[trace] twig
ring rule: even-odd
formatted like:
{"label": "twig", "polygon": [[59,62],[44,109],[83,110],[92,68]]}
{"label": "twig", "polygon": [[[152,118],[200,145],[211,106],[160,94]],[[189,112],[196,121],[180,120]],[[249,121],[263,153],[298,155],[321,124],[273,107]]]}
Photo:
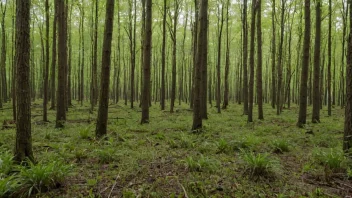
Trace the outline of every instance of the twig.
{"label": "twig", "polygon": [[113,185],[109,194],[108,198],[110,198],[113,190],[115,187],[117,183],[117,178],[118,180],[120,172],[115,179],[115,181]]}
{"label": "twig", "polygon": [[182,188],[183,189],[185,198],[189,198],[187,193],[183,185],[178,181],[179,184]]}

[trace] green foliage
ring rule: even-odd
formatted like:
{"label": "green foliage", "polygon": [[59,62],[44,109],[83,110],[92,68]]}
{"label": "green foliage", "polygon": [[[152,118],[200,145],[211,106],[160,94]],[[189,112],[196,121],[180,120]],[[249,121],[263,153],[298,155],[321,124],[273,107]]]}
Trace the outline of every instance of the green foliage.
{"label": "green foliage", "polygon": [[248,136],[238,140],[236,140],[231,143],[234,150],[238,150],[238,151],[243,149],[248,150],[255,150],[256,144],[257,146],[259,142],[258,138],[252,135],[248,135]]}
{"label": "green foliage", "polygon": [[217,148],[217,153],[228,153],[230,150],[230,146],[228,142],[224,139],[220,139],[216,144]]}
{"label": "green foliage", "polygon": [[115,153],[116,153],[116,150],[112,148],[107,148],[103,149],[99,149],[95,150],[95,153],[98,158],[99,162],[99,163],[103,164],[107,164],[112,162],[116,160],[117,157]]}
{"label": "green foliage", "polygon": [[90,134],[92,126],[87,126],[89,127],[81,128],[79,131],[79,137],[82,139],[90,139]]}
{"label": "green foliage", "polygon": [[10,177],[2,178],[0,176],[0,197],[10,197],[13,193],[17,191],[20,185],[17,177],[12,176],[8,176]]}
{"label": "green foliage", "polygon": [[315,149],[313,152],[313,156],[315,160],[315,162],[319,164],[324,166],[324,167],[328,168],[334,172],[337,172],[347,168],[347,162],[343,152],[341,149],[337,149],[321,150]]}
{"label": "green foliage", "polygon": [[217,161],[201,155],[198,159],[194,159],[194,158],[190,156],[183,160],[185,166],[189,171],[202,172],[213,172],[219,167],[220,163]]}
{"label": "green foliage", "polygon": [[245,164],[245,168],[246,172],[248,172],[251,177],[258,176],[270,176],[270,175],[276,167],[277,162],[271,159],[267,153],[259,153],[257,154],[251,151],[242,151],[242,158]]}
{"label": "green foliage", "polygon": [[271,146],[272,147],[274,152],[279,153],[289,152],[290,151],[289,146],[289,145],[288,141],[282,139],[276,140],[272,141]]}
{"label": "green foliage", "polygon": [[40,193],[56,187],[60,185],[60,184],[68,174],[71,167],[59,161],[55,161],[48,164],[43,164],[41,163],[37,164],[29,163],[29,167],[21,166],[20,169],[21,186],[21,190],[25,195],[30,196],[34,193]]}
{"label": "green foliage", "polygon": [[0,155],[0,177],[7,175],[12,171],[14,167],[13,160],[13,155],[9,152],[5,152]]}

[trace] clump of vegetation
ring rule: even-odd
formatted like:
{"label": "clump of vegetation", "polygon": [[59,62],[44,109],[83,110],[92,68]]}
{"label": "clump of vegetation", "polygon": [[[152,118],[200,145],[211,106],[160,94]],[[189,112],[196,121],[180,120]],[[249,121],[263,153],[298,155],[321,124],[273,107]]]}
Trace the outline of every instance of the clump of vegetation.
{"label": "clump of vegetation", "polygon": [[228,153],[231,149],[229,148],[231,148],[228,142],[224,139],[220,139],[216,144],[217,148],[217,153]]}
{"label": "clump of vegetation", "polygon": [[17,178],[13,176],[8,176],[10,177],[2,178],[0,176],[0,197],[11,197],[13,193],[17,191],[20,185],[18,178]]}
{"label": "clump of vegetation", "polygon": [[183,161],[186,167],[189,171],[202,172],[214,172],[219,166],[219,162],[215,160],[209,158],[202,155],[201,155],[199,159],[195,159],[191,156],[188,157],[184,160]]}
{"label": "clump of vegetation", "polygon": [[256,144],[257,146],[259,142],[258,138],[252,135],[248,135],[248,136],[238,140],[233,141],[231,144],[233,149],[238,151],[243,149],[248,150],[255,150]]}
{"label": "clump of vegetation", "polygon": [[99,149],[95,150],[96,156],[98,157],[99,163],[103,164],[107,164],[112,162],[115,161],[115,160],[117,156],[115,155],[116,151],[115,149],[111,148],[107,148],[103,149]]}
{"label": "clump of vegetation", "polygon": [[7,175],[13,170],[14,166],[13,159],[13,155],[9,152],[5,152],[0,155],[0,178],[1,176],[5,176]]}
{"label": "clump of vegetation", "polygon": [[82,139],[90,139],[91,126],[89,126],[84,128],[83,128],[79,130],[79,137]]}
{"label": "clump of vegetation", "polygon": [[257,154],[251,151],[242,151],[242,158],[245,164],[245,171],[251,176],[249,177],[262,176],[266,177],[271,175],[274,171],[273,171],[276,167],[277,162],[269,157],[269,154],[265,153],[259,153]]}
{"label": "clump of vegetation", "polygon": [[288,141],[280,139],[281,140],[276,140],[272,141],[271,146],[272,147],[274,152],[276,153],[280,153],[289,152],[290,150]]}
{"label": "clump of vegetation", "polygon": [[25,195],[29,197],[34,193],[40,193],[58,187],[62,183],[64,179],[68,174],[71,167],[59,161],[55,161],[48,164],[44,164],[40,163],[36,164],[30,163],[28,167],[20,167],[20,175],[21,182],[20,191]]}
{"label": "clump of vegetation", "polygon": [[315,149],[313,152],[313,154],[315,162],[325,167],[334,172],[340,172],[347,169],[347,161],[342,150],[337,149],[321,150]]}

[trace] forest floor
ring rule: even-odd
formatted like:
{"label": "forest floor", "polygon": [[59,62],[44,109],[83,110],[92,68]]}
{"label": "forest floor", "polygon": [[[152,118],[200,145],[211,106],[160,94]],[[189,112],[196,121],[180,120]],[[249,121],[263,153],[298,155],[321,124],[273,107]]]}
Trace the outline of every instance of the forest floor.
{"label": "forest floor", "polygon": [[[186,104],[176,107],[176,112],[172,114],[167,111],[160,111],[159,104],[152,104],[150,115],[150,124],[140,125],[141,112],[139,108],[131,109],[127,106],[121,104],[109,106],[108,135],[105,140],[95,140],[94,135],[96,111],[90,114],[88,103],[83,106],[76,103],[69,109],[67,122],[63,130],[55,129],[55,110],[49,110],[50,123],[44,124],[40,121],[42,117],[42,106],[40,100],[32,104],[32,134],[34,155],[39,164],[45,164],[55,161],[61,161],[71,169],[59,187],[37,193],[37,197],[210,197],[344,197],[352,194],[352,180],[347,179],[352,176],[349,160],[341,153],[343,132],[344,110],[338,107],[333,109],[333,116],[328,117],[325,108],[321,113],[321,124],[308,123],[304,129],[296,128],[298,108],[284,109],[280,116],[268,105],[264,105],[265,120],[247,124],[247,117],[242,115],[242,105],[232,104],[220,114],[216,114],[216,108],[209,106],[209,119],[204,122],[204,131],[200,133],[191,133],[192,113]],[[0,154],[14,149],[15,128],[8,128],[0,131]],[[11,120],[12,111],[9,103],[0,113],[0,120]],[[307,117],[310,121],[310,112]]]}

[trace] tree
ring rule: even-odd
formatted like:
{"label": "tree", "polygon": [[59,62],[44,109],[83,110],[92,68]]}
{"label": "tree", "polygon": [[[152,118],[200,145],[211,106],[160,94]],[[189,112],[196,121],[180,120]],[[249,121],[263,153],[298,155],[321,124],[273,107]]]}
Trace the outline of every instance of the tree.
{"label": "tree", "polygon": [[107,132],[108,104],[109,106],[109,91],[110,77],[111,55],[111,47],[113,30],[114,8],[115,0],[106,0],[106,12],[105,25],[103,45],[102,54],[102,58],[101,81],[99,107],[96,128],[96,137],[99,138],[103,137]]}
{"label": "tree", "polygon": [[277,115],[279,115],[281,114],[282,106],[281,95],[282,91],[283,71],[282,73],[283,63],[283,52],[284,34],[284,26],[285,26],[284,22],[285,12],[285,8],[286,0],[282,0],[281,3],[281,19],[280,30],[281,28],[280,35],[279,51],[278,64],[277,62],[278,72],[278,80],[277,84],[276,101]]}
{"label": "tree", "polygon": [[257,48],[257,90],[258,110],[258,119],[262,120],[264,119],[263,110],[263,103],[262,76],[262,38],[261,19],[261,0],[258,0],[257,3]]}
{"label": "tree", "polygon": [[250,56],[249,60],[250,70],[249,91],[249,97],[248,104],[249,102],[248,109],[248,122],[253,122],[253,112],[254,92],[254,61],[255,41],[255,21],[257,6],[257,2],[255,1],[256,2],[252,2],[252,11],[250,39]]}
{"label": "tree", "polygon": [[30,93],[30,81],[29,83],[30,75],[30,14],[31,0],[22,0],[20,1],[16,1],[16,34],[15,38],[16,48],[16,62],[17,100],[17,106],[18,104],[17,113],[18,117],[17,121],[16,134],[16,139],[14,156],[14,160],[18,162],[22,162],[27,158],[32,161],[34,161],[34,158],[32,149],[31,126],[31,113],[30,106],[31,102]]}
{"label": "tree", "polygon": [[[347,61],[346,76],[346,102],[345,113],[344,134],[343,145],[343,149],[345,152],[349,152],[350,148],[352,148],[352,25],[350,25],[350,31],[348,43]],[[350,14],[349,16],[350,24],[352,24],[352,2],[348,1],[350,8]]]}
{"label": "tree", "polygon": [[[193,123],[192,130],[198,130],[202,128],[201,102],[201,89],[202,67],[206,67],[207,61],[207,49],[208,41],[207,37],[208,15],[208,0],[201,0],[200,5],[198,26],[199,25],[197,33],[197,45],[196,60],[194,78],[194,91],[193,100],[194,98],[193,107]],[[205,102],[206,104],[206,99]]]}
{"label": "tree", "polygon": [[229,73],[230,59],[229,55],[230,51],[229,40],[229,10],[230,2],[231,1],[227,0],[226,11],[227,14],[226,19],[226,49],[225,66],[225,84],[224,95],[224,99],[222,108],[225,109],[227,108],[229,99]]}
{"label": "tree", "polygon": [[55,107],[55,100],[56,86],[55,88],[56,80],[56,67],[57,49],[57,43],[56,45],[57,37],[57,29],[58,23],[57,25],[58,13],[58,0],[54,0],[54,18],[53,23],[52,42],[52,54],[51,73],[51,105],[50,109],[54,109]]}
{"label": "tree", "polygon": [[[218,36],[218,40],[217,59],[217,75],[216,94],[216,100],[217,112],[220,113],[221,113],[220,102],[221,104],[221,94],[220,96],[221,90],[221,50],[222,38],[223,24],[224,20],[224,16],[223,12],[224,8],[223,4],[218,3],[218,22],[217,26],[218,30],[217,29]],[[221,9],[220,7],[221,5]]]}
{"label": "tree", "polygon": [[48,94],[48,87],[49,65],[50,57],[49,50],[50,52],[49,39],[49,31],[50,33],[49,24],[50,26],[49,20],[50,22],[49,13],[49,1],[47,0],[45,0],[45,9],[46,23],[45,42],[45,60],[44,79],[44,89],[43,108],[43,121],[46,122],[48,121],[47,116],[47,112]]}
{"label": "tree", "polygon": [[243,96],[244,110],[243,114],[246,115],[248,115],[248,73],[247,69],[248,53],[248,34],[247,15],[247,0],[244,0],[243,13],[242,25],[243,33],[243,64]]}
{"label": "tree", "polygon": [[149,123],[149,106],[150,94],[151,94],[150,90],[151,60],[151,52],[152,30],[152,0],[146,0],[146,9],[145,30],[145,35],[143,51],[143,59],[144,57],[143,64],[143,75],[144,73],[143,79],[144,85],[143,83],[142,102],[142,117],[141,122],[142,124],[147,123]]}
{"label": "tree", "polygon": [[7,2],[5,1],[6,2],[1,2],[1,12],[2,16],[1,21],[1,31],[2,35],[1,48],[1,53],[0,68],[1,72],[0,73],[1,74],[0,81],[1,79],[0,86],[0,92],[1,90],[0,97],[0,108],[2,108],[2,101],[6,103],[8,99],[7,94],[7,87],[6,60],[6,56],[7,52],[6,47],[6,42],[5,23],[5,19],[7,8]]}
{"label": "tree", "polygon": [[271,104],[272,108],[275,108],[276,100],[276,61],[276,26],[275,22],[276,12],[275,0],[272,0],[272,38],[271,55],[272,79],[272,88],[271,86],[272,91],[272,95]]}
{"label": "tree", "polygon": [[165,75],[166,59],[165,55],[166,47],[166,17],[167,13],[166,6],[167,6],[166,1],[168,0],[163,0],[164,3],[163,8],[163,23],[162,27],[163,29],[162,46],[161,62],[162,66],[161,79],[161,110],[165,110]]}
{"label": "tree", "polygon": [[66,16],[67,9],[66,11],[65,1],[58,1],[58,65],[59,63],[58,72],[58,86],[57,103],[56,126],[56,128],[62,128],[65,120],[66,120],[66,97],[67,79],[66,75],[67,61],[67,25]]}
{"label": "tree", "polygon": [[98,95],[98,82],[97,78],[98,74],[97,69],[97,64],[98,40],[98,0],[95,0],[95,7],[94,20],[94,24],[93,43],[93,52],[92,71],[92,75],[91,94],[90,100],[91,102],[91,110],[92,112],[97,103]]}
{"label": "tree", "polygon": [[[332,98],[331,81],[331,64],[332,60],[331,55],[332,41],[331,37],[332,37],[331,33],[332,19],[332,9],[331,0],[329,0],[329,17],[328,34],[328,72],[327,70],[328,74],[327,90],[328,98],[328,115],[330,116],[333,114],[331,113],[332,107]],[[320,4],[320,1],[319,2]]]}
{"label": "tree", "polygon": [[311,29],[310,18],[310,0],[305,0],[304,4],[305,22],[304,38],[303,51],[302,61],[301,80],[300,87],[299,114],[297,126],[302,127],[305,123],[306,125],[307,109],[307,94],[308,72],[309,67],[310,47],[310,33]]}
{"label": "tree", "polygon": [[313,93],[313,106],[312,119],[312,123],[319,123],[320,121],[320,87],[319,89],[320,83],[320,55],[321,35],[321,2],[322,1],[318,0],[316,2],[316,28],[315,39],[314,60],[314,75],[313,88],[314,86]]}

